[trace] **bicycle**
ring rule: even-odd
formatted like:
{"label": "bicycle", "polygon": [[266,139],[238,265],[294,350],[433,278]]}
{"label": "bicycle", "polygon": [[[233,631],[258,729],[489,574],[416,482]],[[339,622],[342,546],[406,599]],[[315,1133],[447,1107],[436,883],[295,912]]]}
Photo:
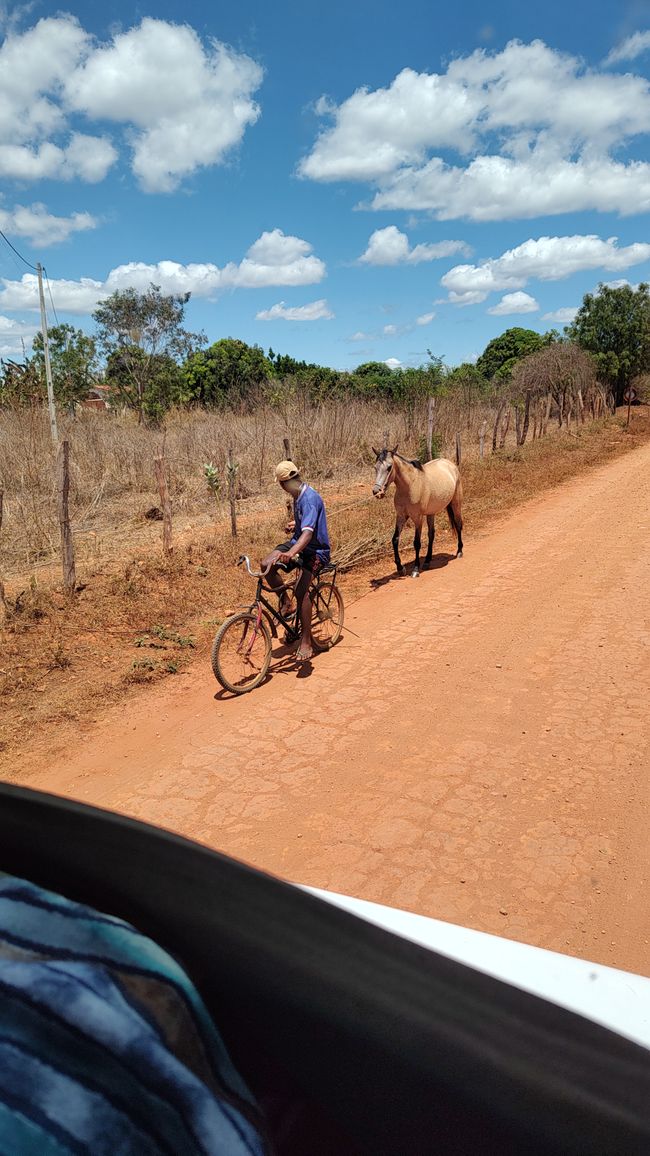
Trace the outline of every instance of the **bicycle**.
{"label": "bicycle", "polygon": [[[290,643],[298,640],[300,633],[298,610],[295,594],[296,579],[283,585],[279,592],[264,583],[265,573],[251,569],[249,556],[241,555],[236,564],[245,564],[249,574],[258,580],[255,598],[250,606],[228,617],[215,636],[211,654],[212,671],[223,688],[234,694],[242,694],[253,690],[263,682],[268,672],[272,654],[271,636],[278,638],[278,625],[283,629],[285,642]],[[312,637],[317,651],[328,651],[339,641],[343,630],[344,614],[343,598],[336,584],[336,565],[331,563],[323,567],[314,579],[309,592],[312,603]],[[279,599],[277,606],[268,601],[264,594],[270,594]],[[304,568],[296,561],[298,570]],[[287,569],[280,564],[279,569]]]}

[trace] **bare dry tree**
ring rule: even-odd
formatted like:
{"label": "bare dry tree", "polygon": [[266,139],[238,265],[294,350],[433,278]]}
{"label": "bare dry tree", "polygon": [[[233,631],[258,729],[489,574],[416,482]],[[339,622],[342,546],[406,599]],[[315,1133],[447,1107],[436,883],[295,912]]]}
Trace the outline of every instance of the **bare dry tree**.
{"label": "bare dry tree", "polygon": [[546,424],[553,406],[560,429],[564,423],[569,428],[570,416],[575,412],[583,422],[586,406],[596,417],[594,404],[598,391],[594,361],[591,356],[575,344],[563,341],[554,343],[524,359],[514,369],[509,392],[516,407],[517,437],[518,446],[525,444],[530,422],[531,405],[537,408],[541,401],[546,403],[546,412],[542,415],[541,428],[542,435],[546,432]]}

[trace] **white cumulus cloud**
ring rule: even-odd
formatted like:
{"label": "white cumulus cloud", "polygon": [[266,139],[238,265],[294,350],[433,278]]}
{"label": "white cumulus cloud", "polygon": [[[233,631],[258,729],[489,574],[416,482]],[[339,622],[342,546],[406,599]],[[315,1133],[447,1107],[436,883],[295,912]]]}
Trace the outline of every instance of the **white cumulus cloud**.
{"label": "white cumulus cloud", "polygon": [[304,321],[329,320],[334,318],[334,314],[330,309],[325,299],[321,299],[302,306],[294,307],[287,307],[284,302],[280,302],[265,310],[256,313],[256,320],[270,321],[281,319],[292,321]]}
{"label": "white cumulus cloud", "polygon": [[95,228],[98,222],[87,212],[77,212],[68,217],[63,217],[50,214],[43,204],[35,203],[30,206],[16,205],[11,210],[0,207],[0,229],[17,237],[24,237],[33,245],[42,248],[65,241],[71,234]]}
{"label": "white cumulus cloud", "polygon": [[605,63],[610,65],[626,61],[633,61],[643,54],[650,50],[650,31],[638,31],[627,37],[608,54]]}
{"label": "white cumulus cloud", "polygon": [[487,313],[498,316],[504,316],[514,314],[523,314],[539,311],[539,304],[532,296],[522,291],[517,291],[511,293],[505,294],[497,304],[487,310]]}
{"label": "white cumulus cloud", "polygon": [[449,292],[449,301],[461,305],[480,303],[490,292],[523,289],[530,279],[547,280],[560,280],[580,271],[601,268],[609,270],[621,270],[650,259],[650,243],[639,242],[619,248],[615,237],[604,240],[594,235],[575,235],[563,237],[544,237],[528,240],[498,257],[487,260],[478,265],[470,264],[455,266],[442,277],[441,283]]}
{"label": "white cumulus cloud", "polygon": [[[325,275],[326,265],[312,253],[312,246],[308,242],[277,229],[264,233],[250,248],[240,264],[230,262],[222,268],[212,263],[195,263],[185,265],[165,259],[154,264],[131,262],[113,268],[103,282],[88,277],[77,280],[51,280],[51,287],[57,311],[85,314],[92,312],[98,303],[115,291],[133,288],[143,292],[152,283],[159,285],[164,293],[176,294],[189,292],[198,297],[212,297],[224,289],[306,285],[319,282]],[[27,273],[18,281],[3,279],[3,287],[0,291],[0,307],[10,310],[39,309],[37,277]]]}
{"label": "white cumulus cloud", "polygon": [[570,324],[574,319],[578,311],[577,307],[563,307],[547,313],[542,316],[542,320],[565,324]]}
{"label": "white cumulus cloud", "polygon": [[[106,122],[116,126],[118,143],[130,149],[132,170],[145,192],[170,192],[187,176],[204,167],[221,164],[261,112],[253,97],[262,82],[263,71],[255,61],[213,38],[204,40],[189,26],[146,17],[134,28],[116,32],[104,43],[94,40],[72,15],[43,18],[25,32],[11,28],[0,50],[0,176],[23,181],[47,179],[101,181],[119,156],[114,141],[105,134]],[[78,121],[102,125],[101,135],[89,135],[78,131]]]}
{"label": "white cumulus cloud", "polygon": [[591,209],[629,213],[650,210],[650,165],[643,159],[620,159],[621,147],[650,132],[650,85],[645,77],[587,68],[579,58],[555,51],[539,40],[526,44],[514,40],[498,53],[481,50],[453,60],[444,72],[427,74],[404,68],[387,87],[372,90],[362,87],[339,105],[321,102],[320,113],[330,120],[299,167],[301,176],[320,181],[348,180],[369,182],[376,190],[370,207],[385,210],[431,211],[438,219],[500,220]]}
{"label": "white cumulus cloud", "polygon": [[468,255],[471,250],[465,242],[453,240],[430,243],[419,244],[411,249],[407,235],[403,233],[395,226],[389,226],[375,231],[369,239],[368,246],[359,259],[360,262],[378,266],[389,266],[401,264],[416,264],[446,257],[459,253]]}
{"label": "white cumulus cloud", "polygon": [[0,315],[0,357],[10,357],[14,355],[22,355],[24,348],[27,353],[31,350],[32,341],[39,327],[32,323],[20,321]]}
{"label": "white cumulus cloud", "polygon": [[386,359],[384,363],[391,369],[395,369],[402,368],[402,363],[399,359],[393,357]]}
{"label": "white cumulus cloud", "polygon": [[425,326],[429,324],[436,316],[435,310],[419,316],[416,320],[416,325],[421,326]]}

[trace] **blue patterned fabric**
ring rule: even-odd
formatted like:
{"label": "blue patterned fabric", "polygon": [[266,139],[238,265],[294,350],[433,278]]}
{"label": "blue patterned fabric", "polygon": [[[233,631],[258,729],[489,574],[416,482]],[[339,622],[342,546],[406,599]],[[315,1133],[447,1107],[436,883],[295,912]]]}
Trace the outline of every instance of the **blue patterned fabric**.
{"label": "blue patterned fabric", "polygon": [[11,876],[0,875],[0,1156],[67,1156],[71,1153],[104,1156],[261,1156],[267,1151],[259,1133],[260,1115],[248,1090],[237,1072],[199,996],[180,966],[156,944],[123,921],[99,913]]}

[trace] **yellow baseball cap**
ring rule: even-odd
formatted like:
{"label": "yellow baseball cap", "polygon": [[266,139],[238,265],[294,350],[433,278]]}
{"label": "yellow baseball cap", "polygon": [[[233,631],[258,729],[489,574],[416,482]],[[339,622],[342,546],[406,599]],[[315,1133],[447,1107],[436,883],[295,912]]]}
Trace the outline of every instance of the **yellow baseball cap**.
{"label": "yellow baseball cap", "polygon": [[275,468],[275,478],[279,483],[287,481],[298,476],[299,476],[299,470],[295,463],[289,460],[282,460]]}

